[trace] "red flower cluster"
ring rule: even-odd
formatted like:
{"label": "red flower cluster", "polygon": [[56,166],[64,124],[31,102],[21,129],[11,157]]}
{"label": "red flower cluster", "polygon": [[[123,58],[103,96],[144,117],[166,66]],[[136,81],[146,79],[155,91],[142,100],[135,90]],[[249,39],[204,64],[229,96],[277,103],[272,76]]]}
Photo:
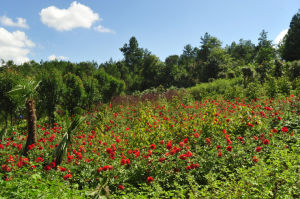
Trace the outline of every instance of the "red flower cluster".
{"label": "red flower cluster", "polygon": [[72,178],[72,175],[71,174],[67,174],[64,176],[64,180],[67,180]]}
{"label": "red flower cluster", "polygon": [[153,177],[151,176],[147,178],[147,182],[149,183],[153,181]]}

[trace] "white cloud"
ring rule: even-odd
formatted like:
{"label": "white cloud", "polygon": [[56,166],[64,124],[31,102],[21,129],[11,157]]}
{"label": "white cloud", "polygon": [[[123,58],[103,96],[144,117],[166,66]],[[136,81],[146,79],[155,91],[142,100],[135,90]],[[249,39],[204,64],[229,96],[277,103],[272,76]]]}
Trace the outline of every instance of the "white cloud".
{"label": "white cloud", "polygon": [[112,30],[104,27],[100,25],[99,25],[95,27],[94,26],[94,30],[95,30],[102,33],[111,33],[115,34],[115,31]]}
{"label": "white cloud", "polygon": [[30,48],[35,46],[35,45],[32,41],[28,39],[25,33],[21,31],[10,32],[5,29],[0,27],[0,59],[2,59],[5,61],[12,60],[17,64],[21,64],[30,60],[27,56],[30,52]]}
{"label": "white cloud", "polygon": [[26,19],[22,18],[17,18],[17,22],[15,22],[10,18],[6,16],[1,16],[0,18],[0,22],[2,25],[9,26],[24,28],[29,28],[29,27],[26,22]]}
{"label": "white cloud", "polygon": [[67,60],[68,58],[69,57],[59,56],[57,58],[57,56],[53,54],[49,56],[48,59],[48,60],[52,61],[57,60]]}
{"label": "white cloud", "polygon": [[89,29],[95,21],[101,20],[98,14],[93,12],[92,9],[82,4],[78,3],[75,1],[71,3],[70,7],[66,9],[60,9],[54,6],[52,6],[42,9],[40,13],[41,21],[48,26],[54,28],[59,31],[67,31],[71,30],[75,28],[85,28]]}
{"label": "white cloud", "polygon": [[277,36],[274,41],[276,42],[274,43],[278,45],[282,40],[287,33],[288,31],[288,29],[286,29],[282,31],[278,34],[280,35],[277,35]]}

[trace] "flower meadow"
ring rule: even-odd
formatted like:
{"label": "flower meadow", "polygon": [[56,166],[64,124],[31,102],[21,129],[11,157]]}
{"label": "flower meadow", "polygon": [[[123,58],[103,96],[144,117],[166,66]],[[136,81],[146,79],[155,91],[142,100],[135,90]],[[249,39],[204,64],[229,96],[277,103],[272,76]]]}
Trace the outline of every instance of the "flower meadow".
{"label": "flower meadow", "polygon": [[27,134],[25,125],[21,123],[2,137],[0,144],[0,197],[7,198],[129,198],[135,197],[142,198],[299,198],[300,182],[299,100],[299,96],[292,95],[286,98],[276,99],[259,99],[250,101],[245,98],[229,100],[223,98],[189,102],[185,104],[178,99],[141,102],[134,104],[103,105],[100,110],[84,115],[84,121],[72,134],[61,164],[56,165],[56,150],[64,137],[69,123],[73,119],[57,115],[57,122],[50,125],[38,120],[36,143],[29,146],[28,157],[22,156],[21,152],[25,144]]}

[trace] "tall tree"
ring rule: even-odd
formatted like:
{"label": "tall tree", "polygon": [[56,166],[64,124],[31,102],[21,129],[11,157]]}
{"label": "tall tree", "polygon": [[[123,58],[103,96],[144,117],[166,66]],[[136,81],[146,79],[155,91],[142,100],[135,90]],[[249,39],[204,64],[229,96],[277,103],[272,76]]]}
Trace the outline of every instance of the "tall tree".
{"label": "tall tree", "polygon": [[39,87],[38,89],[39,97],[41,101],[41,103],[39,103],[39,107],[47,112],[49,123],[53,123],[54,121],[54,112],[55,110],[57,105],[61,103],[61,99],[63,92],[63,86],[64,88],[63,79],[61,74],[58,70],[54,69],[53,70],[47,71],[44,72],[41,78],[41,82]]}
{"label": "tall tree", "polygon": [[119,50],[123,53],[125,60],[126,65],[131,69],[131,71],[135,72],[135,73],[139,72],[139,68],[143,65],[142,64],[144,53],[144,52],[142,48],[139,48],[139,45],[137,40],[135,37],[131,37],[129,41],[129,44],[124,44],[124,46]]}
{"label": "tall tree", "polygon": [[300,8],[298,11],[293,17],[290,23],[290,26],[287,35],[284,37],[282,46],[281,53],[282,58],[288,61],[299,60],[300,58]]}
{"label": "tall tree", "polygon": [[265,62],[269,63],[271,61],[275,59],[275,50],[272,45],[272,41],[267,39],[267,32],[264,30],[262,30],[261,34],[260,32],[260,36],[258,39],[259,42],[256,51],[257,51],[255,59],[256,63],[261,64]]}
{"label": "tall tree", "polygon": [[84,100],[86,96],[86,95],[82,81],[79,77],[74,74],[70,73],[67,74],[63,76],[66,88],[63,95],[64,99],[64,104],[67,110],[72,114],[76,113],[75,112],[75,108],[78,107],[82,108],[84,104]]}
{"label": "tall tree", "polygon": [[29,146],[36,143],[36,121],[37,119],[36,114],[35,103],[35,99],[37,95],[37,92],[36,92],[40,82],[37,82],[33,80],[27,79],[22,79],[22,81],[16,87],[12,89],[9,93],[12,97],[16,99],[16,101],[20,102],[20,104],[24,104],[25,100],[25,104],[27,116],[27,127],[28,135],[25,147],[24,146],[23,155],[26,157],[29,149]]}
{"label": "tall tree", "polygon": [[241,39],[240,38],[239,43],[233,42],[232,43],[227,49],[228,53],[236,60],[243,62],[242,65],[245,65],[252,62],[255,55],[255,45],[250,41],[252,40],[245,40]]}
{"label": "tall tree", "polygon": [[275,50],[272,45],[272,41],[267,39],[267,32],[264,30],[262,30],[261,34],[260,32],[260,37],[258,38],[259,42],[257,47],[257,51],[255,59],[256,64],[255,69],[256,71],[259,75],[260,82],[263,83],[265,82],[265,79],[272,68],[275,58]]}
{"label": "tall tree", "polygon": [[215,37],[212,36],[206,32],[204,36],[205,37],[201,37],[201,44],[200,49],[198,53],[198,60],[205,61],[203,62],[207,61],[208,57],[213,49],[218,48],[220,48],[222,43],[221,42],[220,40]]}

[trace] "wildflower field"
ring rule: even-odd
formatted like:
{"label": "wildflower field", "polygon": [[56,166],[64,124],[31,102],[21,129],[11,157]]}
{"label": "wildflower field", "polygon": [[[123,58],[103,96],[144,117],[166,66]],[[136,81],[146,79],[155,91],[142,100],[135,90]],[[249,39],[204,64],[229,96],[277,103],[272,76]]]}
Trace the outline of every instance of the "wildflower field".
{"label": "wildflower field", "polygon": [[98,111],[84,115],[78,120],[76,128],[70,128],[77,117],[66,118],[57,114],[57,122],[51,125],[38,121],[36,143],[29,146],[29,151],[27,157],[21,155],[27,136],[25,119],[6,133],[1,133],[0,152],[0,198],[159,198],[299,198],[300,182],[299,96],[292,95],[286,98],[276,99],[259,99],[250,101],[244,98],[236,98],[230,101],[223,98],[189,102],[185,104],[177,99],[167,101],[162,99],[155,102],[147,102],[125,105],[105,105]]}

